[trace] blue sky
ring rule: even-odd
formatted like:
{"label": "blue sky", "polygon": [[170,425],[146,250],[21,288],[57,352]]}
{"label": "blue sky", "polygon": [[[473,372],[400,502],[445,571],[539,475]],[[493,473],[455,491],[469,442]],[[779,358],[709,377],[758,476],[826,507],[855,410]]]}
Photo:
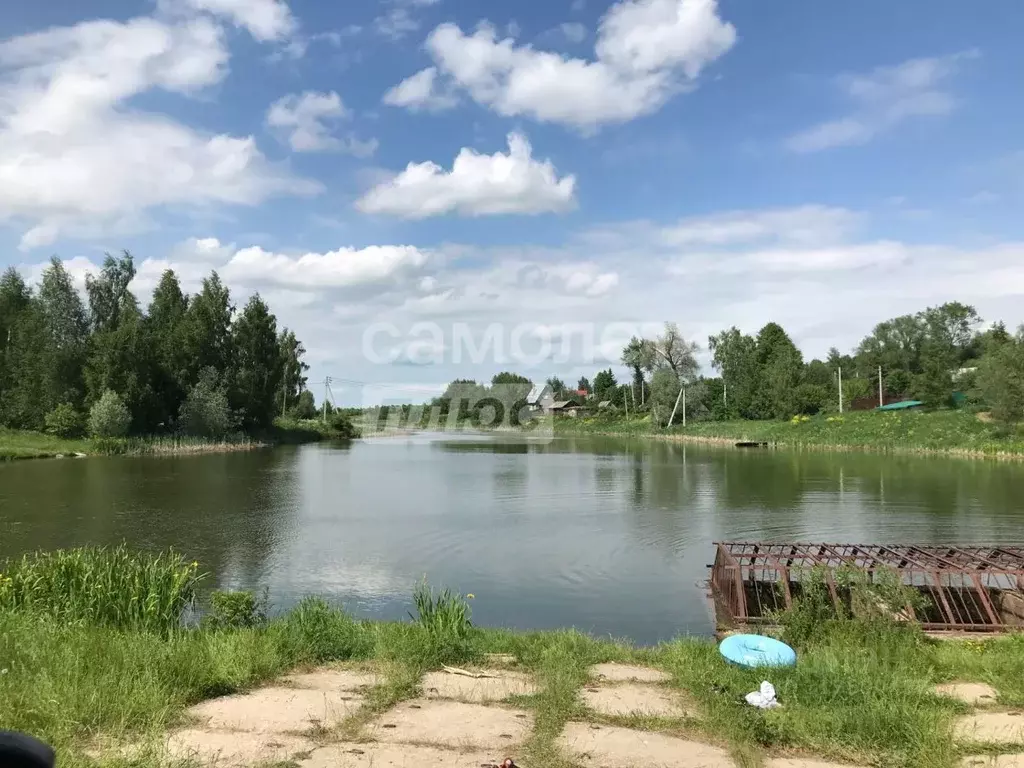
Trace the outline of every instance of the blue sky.
{"label": "blue sky", "polygon": [[[314,381],[325,376],[428,390],[458,375],[484,378],[505,367],[573,378],[614,362],[627,335],[672,320],[697,342],[731,324],[752,332],[771,319],[784,323],[809,357],[855,344],[877,320],[956,298],[976,304],[985,319],[1024,322],[1024,225],[1023,50],[1024,9],[1010,1],[970,9],[945,0],[836,4],[739,0],[560,0],[501,4],[464,0],[367,0],[357,3],[269,0],[26,3],[6,10],[0,25],[0,260],[33,275],[56,252],[80,280],[107,252],[130,248],[140,264],[135,289],[144,300],[164,267],[176,268],[191,291],[211,268],[222,272],[240,302],[258,290],[306,343]],[[352,391],[347,400],[379,397]]]}

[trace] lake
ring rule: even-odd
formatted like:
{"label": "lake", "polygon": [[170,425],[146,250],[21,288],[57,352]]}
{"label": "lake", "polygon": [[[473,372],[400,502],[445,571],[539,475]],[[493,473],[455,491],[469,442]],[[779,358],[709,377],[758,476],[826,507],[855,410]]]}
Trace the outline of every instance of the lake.
{"label": "lake", "polygon": [[715,541],[732,539],[823,540],[875,543],[975,543],[1019,541],[1024,530],[1024,465],[959,459],[727,449],[653,441],[576,436],[539,444],[481,435],[419,434],[359,441],[349,446],[310,445],[254,452],[168,458],[97,458],[18,462],[0,465],[0,560],[29,550],[122,542],[146,549],[176,548],[201,563],[213,587],[237,589],[267,587],[273,607],[286,608],[304,595],[321,594],[362,616],[403,618],[415,583],[422,578],[471,593],[476,623],[524,628],[574,627],[649,644],[683,633],[710,634],[713,624],[704,586]]}

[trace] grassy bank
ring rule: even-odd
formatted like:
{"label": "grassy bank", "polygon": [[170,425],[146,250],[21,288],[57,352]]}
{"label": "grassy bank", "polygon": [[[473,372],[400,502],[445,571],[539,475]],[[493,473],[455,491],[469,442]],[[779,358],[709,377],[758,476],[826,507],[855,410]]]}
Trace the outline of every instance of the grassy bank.
{"label": "grassy bank", "polygon": [[96,438],[66,439],[39,432],[0,429],[0,461],[24,459],[66,457],[85,455],[183,455],[232,452],[254,450],[280,444],[297,444],[329,440],[348,440],[359,436],[358,431],[316,421],[301,421],[278,419],[270,429],[257,435],[239,435],[222,439],[169,435],[116,438]]}
{"label": "grassy bank", "polygon": [[[974,680],[992,683],[1005,707],[1024,706],[1024,637],[1004,637],[981,643],[930,640],[914,629],[884,621],[824,620],[791,624],[800,659],[795,667],[766,674],[725,664],[711,641],[683,638],[649,649],[590,637],[575,631],[519,632],[472,627],[467,600],[456,594],[436,595],[421,589],[410,607],[418,619],[406,622],[360,621],[318,599],[308,599],[287,613],[267,622],[246,598],[225,597],[211,621],[182,629],[173,614],[194,595],[197,568],[185,559],[136,557],[123,551],[79,552],[23,560],[0,577],[0,727],[33,732],[58,747],[61,766],[156,766],[157,748],[124,758],[114,748],[92,759],[100,745],[158,744],[166,730],[182,722],[185,707],[200,700],[250,688],[294,668],[334,662],[362,662],[384,674],[353,719],[364,720],[400,700],[418,695],[419,675],[443,664],[468,664],[490,653],[512,654],[539,685],[538,693],[516,701],[534,712],[535,728],[518,760],[524,765],[565,768],[571,765],[555,749],[555,738],[568,720],[587,716],[579,697],[590,664],[606,661],[632,661],[661,668],[671,675],[671,686],[690,699],[698,716],[682,721],[634,717],[607,720],[632,727],[686,735],[724,745],[744,768],[758,768],[769,754],[804,752],[851,763],[928,768],[953,767],[966,748],[952,743],[951,723],[964,706],[931,693],[932,685],[947,680]],[[741,700],[767,677],[775,684],[784,708],[761,712]],[[162,606],[146,615],[131,606],[149,603]],[[75,585],[90,584],[84,595]]]}
{"label": "grassy bank", "polygon": [[555,433],[643,435],[707,442],[734,443],[740,441],[767,442],[786,447],[956,454],[972,456],[998,456],[1024,458],[1024,435],[981,420],[974,414],[963,411],[909,411],[900,413],[854,412],[845,414],[798,418],[788,421],[702,421],[660,430],[652,428],[649,419],[627,421],[622,418],[557,419]]}

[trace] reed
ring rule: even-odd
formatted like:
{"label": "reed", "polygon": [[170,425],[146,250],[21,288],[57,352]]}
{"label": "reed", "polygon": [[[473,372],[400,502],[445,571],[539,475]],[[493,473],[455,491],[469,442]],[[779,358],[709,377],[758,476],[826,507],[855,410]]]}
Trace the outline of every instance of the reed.
{"label": "reed", "polygon": [[152,555],[134,552],[123,545],[111,548],[92,547],[27,554],[20,559],[8,562],[0,573],[0,611],[9,610],[22,611],[49,616],[59,621],[142,631],[167,632],[179,626],[185,611],[194,605],[197,584],[201,578],[197,563],[186,561],[179,553],[171,552]]}

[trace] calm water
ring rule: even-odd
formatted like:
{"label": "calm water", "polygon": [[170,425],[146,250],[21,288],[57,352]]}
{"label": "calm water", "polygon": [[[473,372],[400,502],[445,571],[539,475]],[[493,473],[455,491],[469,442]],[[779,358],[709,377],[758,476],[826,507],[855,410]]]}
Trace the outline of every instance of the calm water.
{"label": "calm water", "polygon": [[120,458],[24,462],[0,466],[0,559],[32,549],[127,542],[153,550],[172,546],[199,560],[220,588],[269,587],[272,604],[283,608],[305,594],[318,593],[342,602],[359,614],[395,618],[405,616],[411,591],[421,577],[475,594],[474,615],[478,623],[529,628],[568,626],[649,643],[681,633],[709,633],[713,627],[702,585],[719,539],[826,540],[887,543],[1002,542],[1024,539],[1024,467],[1015,464],[861,455],[743,451],[598,438],[567,438],[545,444],[510,443],[486,437],[417,435],[356,443],[349,448],[310,446],[253,453],[158,459]]}

